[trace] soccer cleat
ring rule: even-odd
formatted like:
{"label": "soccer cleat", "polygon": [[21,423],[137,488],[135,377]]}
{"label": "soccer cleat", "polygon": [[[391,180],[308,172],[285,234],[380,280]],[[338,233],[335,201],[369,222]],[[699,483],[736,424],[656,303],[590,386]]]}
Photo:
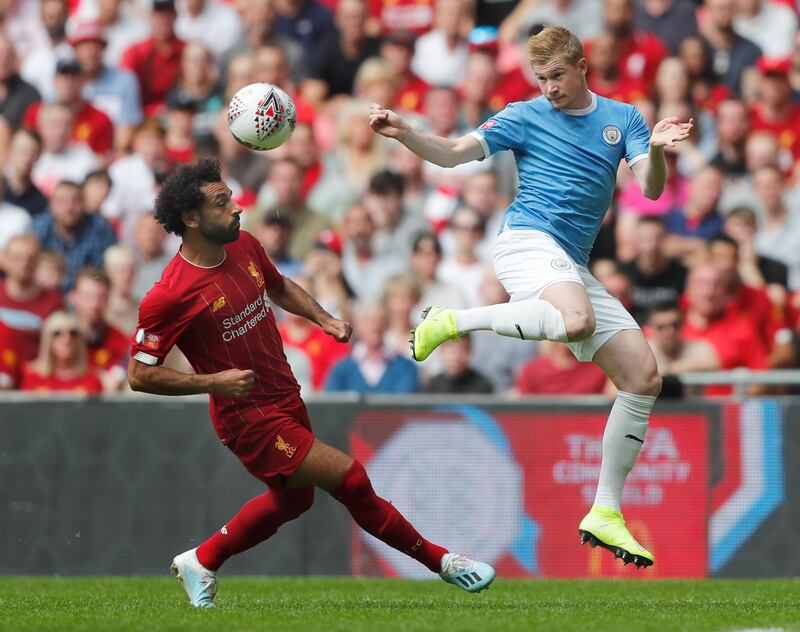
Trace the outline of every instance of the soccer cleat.
{"label": "soccer cleat", "polygon": [[624,564],[634,563],[637,568],[651,566],[654,562],[654,556],[636,541],[627,528],[621,513],[612,509],[600,506],[593,506],[588,514],[584,517],[579,526],[581,544],[589,542],[592,547],[600,546],[606,549],[622,560]]}
{"label": "soccer cleat", "polygon": [[423,320],[411,331],[412,337],[410,341],[411,345],[411,352],[413,359],[419,362],[423,361],[441,344],[447,340],[458,340],[460,336],[456,325],[455,310],[436,306],[431,306],[422,311]]}
{"label": "soccer cleat", "polygon": [[217,592],[217,582],[216,573],[205,568],[197,561],[196,548],[185,552],[175,557],[171,566],[171,571],[175,574],[178,581],[182,583],[193,607],[202,608],[214,608],[213,600]]}
{"label": "soccer cleat", "polygon": [[479,592],[488,588],[494,580],[496,574],[494,569],[488,564],[471,560],[460,554],[447,553],[442,557],[440,577],[445,581],[471,593]]}

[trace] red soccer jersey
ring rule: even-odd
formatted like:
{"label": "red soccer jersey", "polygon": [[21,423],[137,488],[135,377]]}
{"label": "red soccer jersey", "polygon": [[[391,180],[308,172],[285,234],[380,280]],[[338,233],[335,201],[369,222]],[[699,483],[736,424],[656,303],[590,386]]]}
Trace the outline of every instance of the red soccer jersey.
{"label": "red soccer jersey", "polygon": [[130,346],[130,341],[127,335],[112,327],[108,327],[101,338],[88,344],[88,358],[90,365],[98,369],[105,370],[123,363],[128,354]]}
{"label": "red soccer jersey", "polygon": [[150,38],[141,42],[134,44],[125,51],[120,62],[120,67],[132,71],[138,77],[141,93],[141,98],[144,109],[145,116],[149,117],[161,115],[167,94],[177,80],[180,70],[181,59],[185,43],[178,39],[174,39],[165,47],[158,47],[154,39]]}
{"label": "red soccer jersey", "polygon": [[[85,143],[96,153],[102,155],[108,153],[113,147],[114,128],[111,119],[103,112],[94,107],[85,101],[80,110],[76,113],[72,133],[72,141]],[[23,120],[23,126],[41,132],[38,120],[41,109],[42,102],[36,102],[29,106],[25,113]]]}
{"label": "red soccer jersey", "polygon": [[55,290],[42,290],[39,295],[29,301],[19,302],[9,297],[5,288],[5,284],[0,283],[0,321],[5,323],[14,333],[20,343],[20,351],[23,362],[31,361],[38,355],[40,334],[44,320],[53,312],[63,308],[63,300],[61,294]]}
{"label": "red soccer jersey", "polygon": [[328,374],[333,365],[340,359],[350,353],[351,349],[348,345],[342,344],[323,332],[320,328],[313,326],[306,338],[302,340],[292,340],[288,334],[288,328],[284,325],[279,328],[285,346],[293,347],[302,351],[309,359],[311,367],[311,380],[314,390],[322,390]]}
{"label": "red soccer jersey", "polygon": [[59,378],[53,375],[47,377],[40,375],[32,366],[26,366],[23,373],[21,390],[39,392],[69,392],[87,394],[98,394],[102,392],[102,385],[96,374],[91,370],[82,376],[65,379]]}
{"label": "red soccer jersey", "polygon": [[800,157],[800,106],[792,104],[787,110],[785,116],[777,120],[767,120],[763,115],[762,110],[756,102],[751,108],[751,131],[768,131],[775,135],[782,149],[789,151],[796,158]]}
{"label": "red soccer jersey", "polygon": [[14,331],[0,322],[0,390],[9,390],[17,388],[20,383],[21,373],[21,369],[20,346]]}
{"label": "red soccer jersey", "polygon": [[225,246],[226,257],[218,266],[203,269],[186,261],[179,252],[166,267],[159,282],[154,285],[140,304],[139,323],[130,354],[137,360],[150,365],[161,364],[169,350],[176,344],[198,374],[210,374],[234,368],[255,371],[255,382],[247,398],[235,399],[211,393],[211,416],[217,434],[226,444],[246,428],[273,416],[274,411],[299,401],[299,388],[284,354],[280,336],[267,292],[281,287],[284,279],[267,257],[259,242],[247,232],[241,231],[239,240]]}
{"label": "red soccer jersey", "polygon": [[517,378],[517,388],[520,394],[552,394],[556,395],[577,394],[602,394],[607,381],[607,377],[600,368],[591,363],[577,363],[568,370],[557,368],[549,357],[539,357],[530,361],[523,366]]}

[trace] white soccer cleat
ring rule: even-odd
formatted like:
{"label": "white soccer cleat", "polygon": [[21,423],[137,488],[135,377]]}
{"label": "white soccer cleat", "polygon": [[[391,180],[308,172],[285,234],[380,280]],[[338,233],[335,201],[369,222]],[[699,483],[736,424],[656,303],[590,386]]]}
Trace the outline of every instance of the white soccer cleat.
{"label": "white soccer cleat", "polygon": [[177,580],[181,582],[190,600],[192,606],[198,608],[214,608],[213,600],[217,592],[217,580],[216,573],[205,568],[197,561],[196,548],[185,552],[175,557],[171,566],[171,570],[176,576]]}
{"label": "white soccer cleat", "polygon": [[495,578],[495,570],[488,564],[471,560],[461,554],[446,553],[442,558],[440,576],[445,581],[471,593],[479,592],[489,587]]}

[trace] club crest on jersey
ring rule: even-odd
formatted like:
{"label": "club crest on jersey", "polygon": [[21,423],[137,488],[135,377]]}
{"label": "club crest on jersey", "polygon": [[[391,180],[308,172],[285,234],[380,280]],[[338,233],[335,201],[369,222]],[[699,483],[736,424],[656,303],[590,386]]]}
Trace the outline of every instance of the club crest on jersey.
{"label": "club crest on jersey", "polygon": [[264,287],[264,280],[262,275],[260,271],[256,267],[254,263],[250,261],[247,269],[250,274],[255,280],[259,288]]}
{"label": "club crest on jersey", "polygon": [[494,127],[497,123],[494,119],[490,119],[486,121],[478,128],[481,129],[488,129]]}
{"label": "club crest on jersey", "polygon": [[609,145],[615,146],[620,142],[622,138],[622,134],[621,130],[617,127],[613,125],[609,125],[604,128],[602,132],[602,136],[604,141]]}
{"label": "club crest on jersey", "polygon": [[220,298],[215,299],[211,305],[212,312],[216,312],[223,308],[226,304],[226,298],[223,296],[218,297]]}
{"label": "club crest on jersey", "polygon": [[279,435],[277,435],[275,444],[274,445],[276,449],[282,452],[290,459],[294,456],[297,448],[289,444]]}

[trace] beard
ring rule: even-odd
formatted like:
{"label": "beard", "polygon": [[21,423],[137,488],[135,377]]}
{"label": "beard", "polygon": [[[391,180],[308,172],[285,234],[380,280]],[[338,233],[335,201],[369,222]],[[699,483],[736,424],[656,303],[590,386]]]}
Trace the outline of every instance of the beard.
{"label": "beard", "polygon": [[202,221],[199,226],[200,233],[211,242],[219,244],[225,244],[233,242],[239,238],[240,224],[237,219],[227,226],[212,225]]}

